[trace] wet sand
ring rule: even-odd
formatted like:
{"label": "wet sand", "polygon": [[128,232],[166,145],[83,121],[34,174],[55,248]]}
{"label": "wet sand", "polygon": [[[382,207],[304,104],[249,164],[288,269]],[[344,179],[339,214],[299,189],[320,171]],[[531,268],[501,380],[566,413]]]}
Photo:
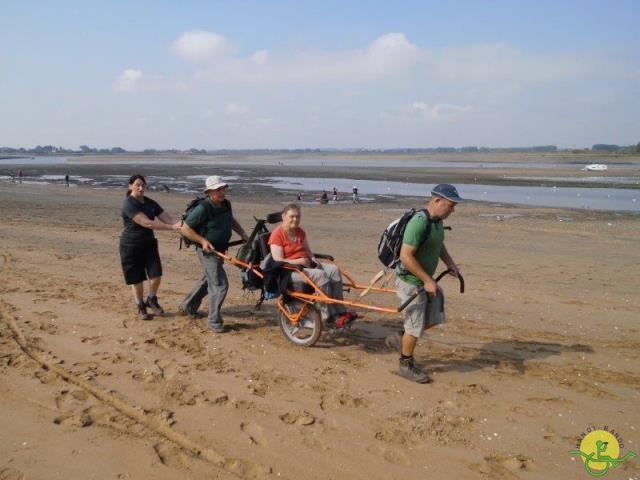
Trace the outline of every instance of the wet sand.
{"label": "wet sand", "polygon": [[[351,333],[322,339],[313,349],[297,348],[285,340],[275,322],[274,302],[267,302],[259,312],[252,309],[257,297],[241,290],[238,271],[228,266],[231,288],[223,312],[231,331],[220,336],[207,332],[203,323],[178,315],[176,306],[201,273],[193,250],[179,250],[176,234],[158,232],[165,273],[159,297],[168,313],[149,322],[137,321],[130,294],[121,277],[117,247],[123,191],[5,184],[0,184],[0,375],[0,478],[70,479],[356,478],[561,479],[587,476],[580,458],[569,454],[588,427],[616,429],[624,440],[623,453],[640,450],[640,343],[638,279],[640,219],[636,215],[470,203],[460,206],[450,219],[447,246],[465,274],[467,291],[460,295],[455,279],[443,279],[449,323],[429,331],[416,348],[416,359],[435,375],[432,385],[412,384],[394,375],[398,355],[385,347],[383,339],[401,324],[400,316],[365,312]],[[367,281],[380,269],[374,253],[381,230],[403,209],[421,204],[418,199],[404,198],[369,204],[304,205],[303,222],[315,251],[331,253],[355,278]],[[288,197],[235,189],[231,197],[237,217],[247,230],[254,218],[279,209]],[[155,192],[149,194],[173,214],[183,211],[185,196]],[[640,461],[630,458],[614,471],[621,479],[640,476]],[[394,296],[370,299],[395,305]]]}
{"label": "wet sand", "polygon": [[[559,153],[555,154],[382,154],[328,153],[323,155],[307,153],[301,154],[243,155],[239,154],[219,155],[176,155],[156,156],[138,155],[88,156],[68,157],[68,164],[28,165],[23,167],[26,177],[50,174],[80,176],[129,174],[133,171],[148,176],[183,177],[186,173],[193,175],[214,173],[225,176],[241,177],[237,185],[242,194],[255,194],[243,187],[243,180],[261,179],[265,177],[290,176],[352,179],[356,182],[362,180],[374,180],[427,183],[457,183],[499,185],[610,187],[640,189],[640,155],[608,155]],[[593,173],[581,169],[589,163],[608,163],[608,171]],[[0,176],[14,174],[16,168],[2,164],[0,168]],[[611,177],[623,177],[627,179],[613,185],[606,180]],[[277,193],[266,185],[259,189]],[[580,179],[579,184],[566,178]]]}

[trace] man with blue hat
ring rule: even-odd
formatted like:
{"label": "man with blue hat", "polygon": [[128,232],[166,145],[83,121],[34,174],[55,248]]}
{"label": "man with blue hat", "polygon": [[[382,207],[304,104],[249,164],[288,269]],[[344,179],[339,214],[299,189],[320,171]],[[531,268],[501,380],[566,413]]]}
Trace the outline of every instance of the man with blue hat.
{"label": "man with blue hat", "polygon": [[429,297],[433,298],[442,294],[433,277],[440,259],[443,261],[454,276],[458,276],[459,270],[444,244],[444,228],[443,221],[453,213],[457,204],[463,200],[454,186],[449,184],[439,184],[434,187],[425,209],[416,213],[407,224],[403,236],[403,242],[400,252],[400,263],[396,270],[396,280],[397,294],[403,303],[418,291],[416,298],[403,310],[404,330],[400,333],[387,337],[386,343],[400,352],[398,375],[418,383],[430,383],[432,380],[429,374],[416,365],[413,355],[417,341],[426,329],[434,325],[428,323],[428,312]]}

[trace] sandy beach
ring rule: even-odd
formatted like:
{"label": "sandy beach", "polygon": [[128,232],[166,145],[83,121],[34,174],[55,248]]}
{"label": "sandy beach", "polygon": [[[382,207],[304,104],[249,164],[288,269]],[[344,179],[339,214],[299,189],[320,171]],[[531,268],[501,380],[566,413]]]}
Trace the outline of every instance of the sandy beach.
{"label": "sandy beach", "polygon": [[[579,456],[569,454],[587,429],[615,429],[623,440],[620,457],[630,450],[640,455],[640,296],[640,217],[631,214],[470,203],[460,205],[448,221],[447,246],[466,277],[466,293],[459,294],[456,279],[444,279],[448,323],[429,331],[416,347],[416,360],[435,375],[431,385],[412,384],[394,374],[398,355],[384,346],[384,338],[401,325],[401,316],[363,311],[352,332],[322,339],[312,348],[299,348],[286,341],[275,322],[275,302],[266,302],[258,312],[252,308],[258,296],[241,290],[238,270],[226,267],[232,285],[223,312],[231,332],[219,335],[208,332],[204,323],[180,315],[176,307],[201,273],[193,249],[178,250],[177,235],[157,231],[165,271],[159,297],[168,313],[149,322],[139,321],[121,273],[117,246],[121,228],[120,209],[124,191],[0,183],[0,376],[0,479],[260,479],[267,478],[342,479],[435,478],[547,479],[590,478]],[[405,209],[423,204],[419,198],[403,198],[365,204],[304,205],[302,223],[315,251],[329,253],[358,280],[367,281],[381,268],[374,253],[382,229]],[[254,218],[281,209],[286,199],[234,189],[230,197],[241,225],[250,230]],[[185,196],[152,191],[148,194],[174,215],[183,212]],[[620,463],[606,478],[640,478],[640,458]],[[395,297],[371,297],[372,301],[395,305]]]}

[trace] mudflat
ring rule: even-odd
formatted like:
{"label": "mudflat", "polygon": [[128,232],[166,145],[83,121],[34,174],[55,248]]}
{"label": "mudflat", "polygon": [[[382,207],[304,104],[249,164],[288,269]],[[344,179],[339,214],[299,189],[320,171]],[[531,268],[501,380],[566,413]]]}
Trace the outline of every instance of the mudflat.
{"label": "mudflat", "polygon": [[[637,215],[473,203],[460,204],[449,220],[446,244],[466,277],[466,292],[460,295],[455,278],[443,278],[448,322],[429,331],[416,347],[416,360],[434,375],[433,384],[415,385],[395,375],[398,354],[386,348],[383,339],[401,325],[401,316],[362,311],[351,333],[323,337],[313,348],[299,348],[287,342],[278,328],[273,300],[254,310],[257,295],[241,290],[238,269],[227,266],[231,287],[223,312],[229,333],[211,334],[202,321],[180,316],[176,307],[201,274],[193,249],[180,250],[174,233],[157,232],[165,272],[159,298],[167,313],[148,322],[139,321],[119,264],[120,209],[124,191],[1,183],[2,220],[0,230],[0,478],[57,479],[361,478],[503,478],[579,478],[586,475],[581,457],[569,454],[589,429],[615,429],[622,441],[621,457],[630,450],[640,455],[640,353],[639,298],[640,220]],[[375,253],[380,232],[405,209],[422,204],[420,199],[405,198],[364,204],[303,205],[302,224],[315,251],[329,253],[355,278],[366,283],[380,268]],[[248,231],[257,217],[281,209],[288,198],[234,190],[230,196],[237,219]],[[184,210],[185,196],[151,191],[149,195],[174,215]],[[640,460],[632,458],[614,468],[620,479],[640,476]],[[394,296],[369,296],[370,301],[389,306],[398,304]]]}

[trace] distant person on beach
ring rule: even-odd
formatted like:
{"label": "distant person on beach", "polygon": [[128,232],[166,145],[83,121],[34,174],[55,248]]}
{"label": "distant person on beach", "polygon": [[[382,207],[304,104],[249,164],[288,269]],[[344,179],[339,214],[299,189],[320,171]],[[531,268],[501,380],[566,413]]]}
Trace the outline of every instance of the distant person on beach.
{"label": "distant person on beach", "polygon": [[439,261],[443,261],[454,276],[458,276],[459,270],[446,248],[444,242],[444,227],[442,221],[454,212],[456,204],[462,200],[454,186],[449,184],[439,184],[431,191],[432,195],[426,206],[427,213],[417,213],[409,221],[404,232],[399,265],[396,269],[396,282],[397,294],[403,304],[415,293],[419,293],[414,300],[403,310],[404,328],[401,332],[388,336],[385,340],[386,344],[400,353],[398,375],[418,383],[428,383],[432,381],[430,375],[416,365],[413,356],[417,341],[423,334],[424,330],[434,325],[427,325],[429,299],[438,295],[439,288],[433,277]]}
{"label": "distant person on beach", "polygon": [[70,187],[70,179],[68,174],[69,173],[65,174],[64,179],[65,183],[67,187]]}
{"label": "distant person on beach", "polygon": [[185,219],[180,230],[183,235],[196,243],[196,253],[202,267],[204,275],[196,284],[180,305],[179,310],[184,313],[195,317],[199,307],[205,295],[209,294],[209,305],[208,326],[213,332],[220,333],[225,331],[221,308],[227,294],[229,285],[226,273],[223,267],[224,260],[214,253],[215,250],[223,253],[227,251],[230,239],[233,231],[239,234],[244,241],[248,241],[248,236],[233,216],[231,204],[225,197],[229,185],[219,176],[211,176],[206,179],[204,192],[208,198],[193,209]]}
{"label": "distant person on beach", "polygon": [[302,201],[303,199],[303,193],[301,192],[299,192],[297,196],[297,201]]}
{"label": "distant person on beach", "polygon": [[319,200],[321,204],[327,204],[328,202],[328,195],[326,191],[327,190],[323,190]]}
{"label": "distant person on beach", "polygon": [[23,176],[23,172],[21,168],[18,172],[19,185],[20,184],[22,184]]}
{"label": "distant person on beach", "polygon": [[[305,231],[300,227],[301,217],[301,208],[296,204],[288,204],[282,212],[282,224],[274,229],[269,237],[270,252],[275,261],[285,261],[290,264],[303,266],[305,274],[313,280],[323,292],[332,298],[339,300],[343,300],[343,285],[341,273],[337,266],[331,263],[319,263],[314,256],[307,241]],[[341,328],[353,321],[358,316],[354,313],[346,311],[342,304],[330,304],[320,303],[321,319],[330,326]],[[293,281],[304,282],[304,277],[293,271],[292,276]]]}
{"label": "distant person on beach", "polygon": [[353,203],[358,203],[359,201],[358,191],[358,187],[354,185],[352,189],[352,197]]}
{"label": "distant person on beach", "polygon": [[336,187],[334,187],[333,190],[333,195],[332,200],[337,203],[338,201],[338,191]]}
{"label": "distant person on beach", "polygon": [[[180,223],[161,208],[159,204],[150,198],[145,196],[146,180],[142,175],[137,174],[130,177],[126,197],[122,206],[122,216],[124,228],[120,238],[120,244],[119,248],[122,268],[126,284],[132,286],[132,291],[138,310],[138,315],[141,320],[149,320],[153,317],[148,313],[147,308],[151,309],[155,315],[162,315],[164,311],[158,302],[157,293],[161,283],[162,269],[158,246],[153,230],[176,230],[180,229]],[[143,281],[149,279],[149,292],[145,301],[144,297]]]}

